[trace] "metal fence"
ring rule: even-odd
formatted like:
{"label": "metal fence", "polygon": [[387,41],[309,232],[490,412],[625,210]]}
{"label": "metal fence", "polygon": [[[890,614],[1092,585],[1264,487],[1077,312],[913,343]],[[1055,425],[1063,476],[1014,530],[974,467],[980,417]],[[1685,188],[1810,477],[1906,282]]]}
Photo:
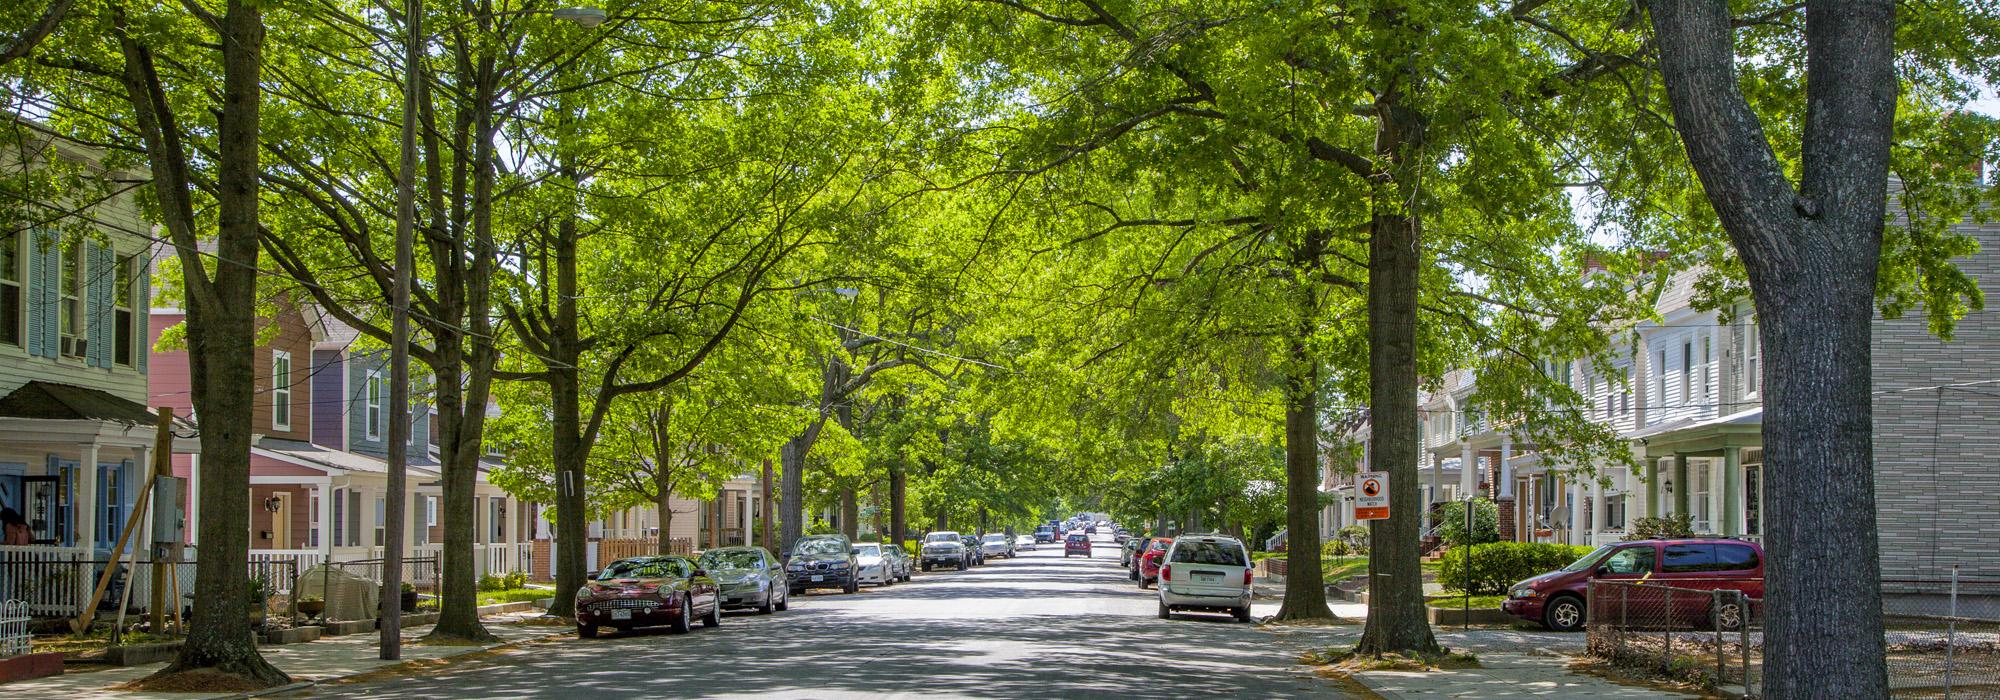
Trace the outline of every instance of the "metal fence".
{"label": "metal fence", "polygon": [[[36,617],[72,617],[80,614],[107,568],[114,564],[110,560],[70,558],[14,561],[0,561],[0,599],[21,599],[26,613]],[[166,598],[186,610],[195,596],[196,565],[192,560],[175,563],[125,560],[117,563],[98,605],[100,611],[117,611],[122,603],[128,613],[146,613],[152,604],[153,566],[171,567],[165,579]],[[255,555],[247,561],[249,580],[263,582],[264,606],[268,608],[272,597],[289,595],[295,588],[298,573],[297,562],[287,557]]]}
{"label": "metal fence", "polygon": [[28,606],[25,601],[11,600],[0,600],[0,659],[28,654],[31,649],[32,637],[29,626],[32,619],[28,612]]}
{"label": "metal fence", "polygon": [[[1751,697],[1759,694],[1763,657],[1763,610],[1761,602],[1733,589],[1598,581],[1590,584],[1587,653],[1617,664],[1711,687],[1735,686]],[[1941,580],[1895,579],[1882,581],[1885,658],[1891,695],[1901,698],[2000,698],[2000,580]]]}

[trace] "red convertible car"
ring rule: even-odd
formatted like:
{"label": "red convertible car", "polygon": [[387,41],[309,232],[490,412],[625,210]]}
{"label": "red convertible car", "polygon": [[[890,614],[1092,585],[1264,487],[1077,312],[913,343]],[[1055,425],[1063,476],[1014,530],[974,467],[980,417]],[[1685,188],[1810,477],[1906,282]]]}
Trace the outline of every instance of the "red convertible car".
{"label": "red convertible car", "polygon": [[667,625],[677,632],[687,632],[698,617],[706,627],[718,627],[721,617],[717,583],[691,560],[677,556],[648,556],[615,560],[576,592],[576,612],[579,638],[595,638],[601,625],[622,631],[640,627]]}

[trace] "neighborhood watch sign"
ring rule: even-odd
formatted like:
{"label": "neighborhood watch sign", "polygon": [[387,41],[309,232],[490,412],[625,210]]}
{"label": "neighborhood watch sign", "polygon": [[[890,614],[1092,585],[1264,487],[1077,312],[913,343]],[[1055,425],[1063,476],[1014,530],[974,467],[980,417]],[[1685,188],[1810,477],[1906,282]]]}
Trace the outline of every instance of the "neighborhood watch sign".
{"label": "neighborhood watch sign", "polygon": [[1390,504],[1388,490],[1388,472],[1359,472],[1356,477],[1355,506],[1355,516],[1357,520],[1371,520],[1388,519],[1390,515]]}

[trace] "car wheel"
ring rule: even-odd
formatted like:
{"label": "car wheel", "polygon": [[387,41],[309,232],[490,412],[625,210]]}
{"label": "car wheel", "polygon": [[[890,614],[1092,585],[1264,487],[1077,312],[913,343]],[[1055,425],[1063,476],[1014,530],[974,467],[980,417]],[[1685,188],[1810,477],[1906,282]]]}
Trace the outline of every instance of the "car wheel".
{"label": "car wheel", "polygon": [[775,606],[776,610],[781,611],[788,610],[789,598],[789,593],[784,597],[779,599]]}
{"label": "car wheel", "polygon": [[1159,602],[1157,615],[1162,620],[1171,619],[1171,612],[1167,605],[1163,602]]}
{"label": "car wheel", "polygon": [[924,562],[921,566],[921,570],[924,572],[930,572],[932,568],[930,562]]}
{"label": "car wheel", "polygon": [[762,615],[768,615],[772,613],[774,609],[774,599],[776,595],[775,590],[767,590],[766,595],[760,606],[757,608],[757,612]]}
{"label": "car wheel", "polygon": [[1585,611],[1582,600],[1575,597],[1566,595],[1554,598],[1548,603],[1544,615],[1544,626],[1551,630],[1561,632],[1572,632],[1582,628],[1585,622]]}
{"label": "car wheel", "polygon": [[671,630],[675,633],[688,633],[692,626],[692,604],[691,597],[684,597],[680,611],[671,624]]}
{"label": "car wheel", "polygon": [[967,562],[962,561],[957,564],[957,571],[965,571],[968,567]]}
{"label": "car wheel", "polygon": [[1142,576],[1138,578],[1138,587],[1143,590],[1148,588],[1150,583],[1148,579]]}
{"label": "car wheel", "polygon": [[1744,616],[1742,608],[1738,603],[1722,603],[1724,604],[1716,608],[1711,618],[1714,627],[1723,631],[1736,631],[1742,628],[1744,621]]}
{"label": "car wheel", "polygon": [[1234,610],[1234,615],[1237,621],[1243,623],[1247,623],[1251,622],[1251,608],[1247,605]]}
{"label": "car wheel", "polygon": [[709,612],[702,620],[704,626],[710,628],[718,627],[721,621],[721,609],[720,600],[718,599]]}
{"label": "car wheel", "polygon": [[859,588],[858,576],[850,576],[849,580],[843,589],[845,593],[852,594],[858,592]]}
{"label": "car wheel", "polygon": [[595,639],[598,635],[598,629],[596,625],[590,624],[579,624],[577,630],[579,639]]}

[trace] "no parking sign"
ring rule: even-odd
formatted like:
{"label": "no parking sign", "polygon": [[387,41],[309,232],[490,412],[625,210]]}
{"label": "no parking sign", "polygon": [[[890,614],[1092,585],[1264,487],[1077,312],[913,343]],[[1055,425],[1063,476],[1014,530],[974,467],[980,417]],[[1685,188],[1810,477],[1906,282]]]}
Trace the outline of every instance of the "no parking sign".
{"label": "no parking sign", "polygon": [[1389,519],[1390,509],[1387,472],[1359,472],[1356,478],[1356,492],[1355,515],[1357,520]]}

